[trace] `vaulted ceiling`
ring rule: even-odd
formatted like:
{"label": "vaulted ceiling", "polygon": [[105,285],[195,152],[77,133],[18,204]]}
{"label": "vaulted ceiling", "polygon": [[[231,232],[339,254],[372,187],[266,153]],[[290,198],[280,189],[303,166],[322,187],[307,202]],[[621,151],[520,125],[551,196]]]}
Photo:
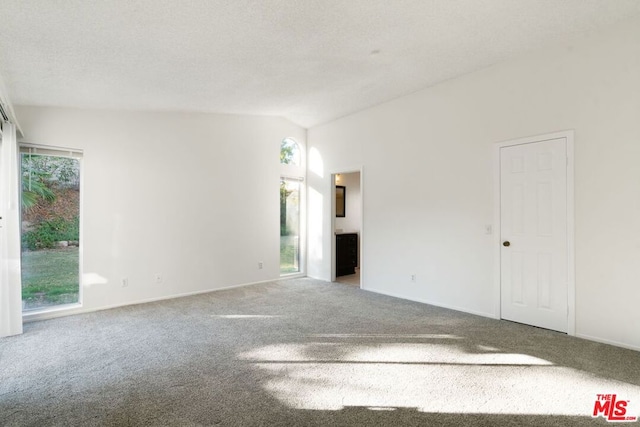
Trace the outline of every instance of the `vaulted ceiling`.
{"label": "vaulted ceiling", "polygon": [[3,0],[0,10],[0,73],[14,104],[156,110],[192,111],[283,116],[307,128],[482,68],[538,48],[577,39],[599,29],[640,15],[640,0],[225,0],[58,0]]}

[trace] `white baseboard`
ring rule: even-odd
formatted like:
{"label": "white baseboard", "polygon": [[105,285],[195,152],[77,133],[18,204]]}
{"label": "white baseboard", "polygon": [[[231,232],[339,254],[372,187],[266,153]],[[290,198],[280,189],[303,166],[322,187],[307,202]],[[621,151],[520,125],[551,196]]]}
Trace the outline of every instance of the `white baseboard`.
{"label": "white baseboard", "polygon": [[611,340],[606,339],[599,337],[592,336],[584,334],[576,334],[575,336],[579,338],[585,339],[591,341],[597,342],[614,346],[628,349],[638,351],[640,351],[640,347],[632,345]]}
{"label": "white baseboard", "polygon": [[124,303],[98,307],[92,308],[85,308],[80,304],[76,304],[48,309],[44,311],[36,311],[23,313],[23,322],[25,323],[62,317],[79,314],[94,312],[128,306],[160,301],[208,293],[255,285],[272,282],[279,280],[286,279],[284,278],[274,279],[228,286],[225,287],[170,295],[133,301]]}
{"label": "white baseboard", "polygon": [[479,316],[484,317],[495,319],[500,319],[494,315],[496,314],[471,310],[464,308],[443,304],[436,302],[419,298],[411,298],[404,295],[401,295],[390,292],[377,289],[366,288],[362,288],[362,290],[368,291],[385,295],[397,298],[421,303],[462,312]]}
{"label": "white baseboard", "polygon": [[[417,302],[467,313],[500,320],[499,316],[493,314],[475,311],[459,307],[442,304],[427,300],[416,298],[409,298],[403,295],[395,294],[391,292],[383,291],[376,289],[362,289],[365,290],[393,297]],[[575,334],[575,337],[605,344],[628,349],[636,351],[640,351],[640,347],[629,344],[603,338],[582,334]]]}

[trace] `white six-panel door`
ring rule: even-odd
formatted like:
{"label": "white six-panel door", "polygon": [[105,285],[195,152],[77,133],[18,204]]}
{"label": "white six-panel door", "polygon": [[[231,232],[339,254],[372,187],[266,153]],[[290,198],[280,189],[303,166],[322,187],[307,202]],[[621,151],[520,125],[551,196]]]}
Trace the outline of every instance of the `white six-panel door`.
{"label": "white six-panel door", "polygon": [[549,140],[510,146],[500,148],[500,218],[501,318],[567,333],[568,320],[567,181],[567,138],[558,138]]}

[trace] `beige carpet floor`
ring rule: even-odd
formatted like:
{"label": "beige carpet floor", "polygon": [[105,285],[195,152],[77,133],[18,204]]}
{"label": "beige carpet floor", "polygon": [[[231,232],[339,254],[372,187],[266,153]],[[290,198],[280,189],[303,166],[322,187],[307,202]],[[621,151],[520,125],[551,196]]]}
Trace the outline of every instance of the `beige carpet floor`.
{"label": "beige carpet floor", "polygon": [[0,339],[0,425],[5,426],[375,426],[461,426],[558,426],[607,425],[603,417],[591,418],[597,394],[616,393],[618,399],[628,400],[629,415],[638,415],[640,404],[640,353],[510,322],[494,320],[371,293],[350,286],[307,279],[295,279],[27,324],[24,335]]}

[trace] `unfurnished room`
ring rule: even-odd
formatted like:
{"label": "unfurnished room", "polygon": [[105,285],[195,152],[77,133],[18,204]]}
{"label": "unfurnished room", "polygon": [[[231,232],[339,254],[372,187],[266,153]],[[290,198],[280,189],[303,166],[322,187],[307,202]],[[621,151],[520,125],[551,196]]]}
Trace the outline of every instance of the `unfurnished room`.
{"label": "unfurnished room", "polygon": [[462,426],[577,426],[640,422],[640,3],[636,0],[172,0],[2,0],[0,8],[0,426]]}

